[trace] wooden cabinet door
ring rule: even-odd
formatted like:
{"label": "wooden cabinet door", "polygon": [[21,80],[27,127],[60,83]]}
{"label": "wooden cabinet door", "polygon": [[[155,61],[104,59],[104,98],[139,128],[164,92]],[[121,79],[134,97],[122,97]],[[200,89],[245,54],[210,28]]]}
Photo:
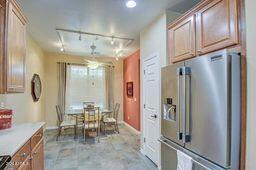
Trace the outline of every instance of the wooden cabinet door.
{"label": "wooden cabinet door", "polygon": [[32,157],[32,163],[31,161],[32,169],[33,170],[44,170],[44,155],[43,144],[43,140],[41,140],[41,141],[37,146],[37,147],[33,149],[31,153]]}
{"label": "wooden cabinet door", "polygon": [[12,159],[10,163],[12,167],[11,169],[16,170],[22,169],[26,169],[30,167],[30,142],[28,141],[12,158]]}
{"label": "wooden cabinet door", "polygon": [[193,15],[189,17],[178,23],[170,28],[168,32],[169,36],[169,46],[170,60],[171,62],[175,62],[183,60],[194,57],[195,55],[195,16]]}
{"label": "wooden cabinet door", "polygon": [[25,88],[25,67],[26,45],[26,20],[22,14],[21,11],[18,6],[14,0],[11,0],[8,4],[8,33],[7,38],[8,36],[7,53],[7,92],[24,92]]}
{"label": "wooden cabinet door", "polygon": [[196,29],[197,41],[197,54],[203,54],[230,46],[238,43],[238,39],[237,12],[236,0],[213,0],[212,2],[205,6],[196,13],[196,25],[197,25]]}
{"label": "wooden cabinet door", "polygon": [[31,160],[29,155],[24,162],[22,162],[21,166],[17,169],[19,170],[31,170]]}
{"label": "wooden cabinet door", "polygon": [[4,0],[0,0],[0,93],[5,93],[5,77],[6,73],[5,68],[5,58],[4,54],[5,44],[5,13],[5,2]]}

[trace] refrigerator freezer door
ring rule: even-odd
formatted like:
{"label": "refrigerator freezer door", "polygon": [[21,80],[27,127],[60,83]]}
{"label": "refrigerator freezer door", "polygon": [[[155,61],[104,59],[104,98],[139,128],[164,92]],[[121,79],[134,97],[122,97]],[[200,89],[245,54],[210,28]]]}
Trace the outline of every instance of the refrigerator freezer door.
{"label": "refrigerator freezer door", "polygon": [[182,117],[180,117],[179,113],[180,109],[178,106],[182,104],[178,101],[183,99],[178,97],[183,95],[178,95],[179,91],[182,92],[181,85],[178,84],[183,82],[181,80],[181,76],[179,76],[178,70],[182,67],[184,67],[184,62],[182,63],[176,64],[162,68],[161,73],[161,111],[162,115],[161,122],[161,134],[170,140],[171,140],[181,145],[183,145],[182,140],[182,133],[181,135],[182,129]]}
{"label": "refrigerator freezer door", "polygon": [[177,170],[177,150],[169,146],[165,143],[161,142],[161,170]]}
{"label": "refrigerator freezer door", "polygon": [[219,165],[226,168],[230,166],[230,117],[230,97],[231,87],[230,83],[231,79],[231,61],[225,50],[219,52],[213,53],[208,56],[199,57],[185,62],[185,66],[191,68],[191,75],[190,88],[191,94],[190,96],[189,115],[186,123],[189,123],[191,138],[190,142],[185,144],[186,148]]}
{"label": "refrigerator freezer door", "polygon": [[210,162],[200,157],[186,149],[176,144],[169,140],[162,137],[161,139],[160,137],[161,147],[161,170],[177,170],[177,152],[178,150],[186,154],[192,158],[193,166],[192,165],[192,170],[227,170]]}

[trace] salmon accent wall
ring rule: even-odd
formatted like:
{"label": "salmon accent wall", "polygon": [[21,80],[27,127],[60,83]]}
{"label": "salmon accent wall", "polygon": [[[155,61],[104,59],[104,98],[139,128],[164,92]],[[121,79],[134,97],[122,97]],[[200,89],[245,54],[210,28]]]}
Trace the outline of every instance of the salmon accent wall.
{"label": "salmon accent wall", "polygon": [[[124,98],[123,102],[124,110],[124,121],[137,130],[140,131],[140,50],[139,50],[134,53],[125,59],[123,67],[124,71],[123,70],[124,76],[123,75],[124,81],[124,95],[123,93]],[[133,97],[128,97],[127,95],[127,91],[126,86],[127,82],[133,82]]]}

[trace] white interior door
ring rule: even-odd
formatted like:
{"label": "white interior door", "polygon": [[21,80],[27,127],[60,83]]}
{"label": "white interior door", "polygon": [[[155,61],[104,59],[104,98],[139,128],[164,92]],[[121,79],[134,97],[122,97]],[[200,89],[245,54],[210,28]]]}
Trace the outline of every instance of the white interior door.
{"label": "white interior door", "polygon": [[160,72],[160,68],[157,55],[155,55],[143,61],[143,102],[143,108],[144,130],[144,149],[146,156],[150,158],[154,163],[158,165],[159,159],[159,149],[160,149],[158,140],[159,136],[160,129],[159,124],[160,116],[159,112],[160,104]]}

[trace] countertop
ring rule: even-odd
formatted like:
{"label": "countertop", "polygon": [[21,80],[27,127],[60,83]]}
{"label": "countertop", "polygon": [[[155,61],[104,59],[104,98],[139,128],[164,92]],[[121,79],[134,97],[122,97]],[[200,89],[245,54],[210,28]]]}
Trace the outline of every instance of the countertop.
{"label": "countertop", "polygon": [[36,122],[34,123],[26,123],[17,125],[13,125],[12,128],[3,130],[0,130],[0,155],[8,155],[12,156],[29,140],[39,129],[45,125],[45,123],[43,122]]}

